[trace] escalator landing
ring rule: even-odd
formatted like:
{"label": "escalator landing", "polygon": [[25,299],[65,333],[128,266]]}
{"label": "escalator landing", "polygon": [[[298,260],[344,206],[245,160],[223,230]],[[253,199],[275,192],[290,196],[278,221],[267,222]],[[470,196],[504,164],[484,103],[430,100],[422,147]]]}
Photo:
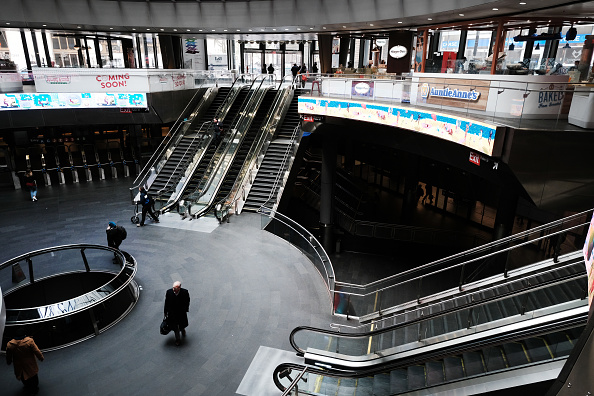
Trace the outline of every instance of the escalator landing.
{"label": "escalator landing", "polygon": [[206,233],[210,233],[216,229],[220,224],[216,218],[208,216],[204,216],[197,219],[190,220],[190,218],[182,219],[179,214],[169,212],[159,216],[159,223],[155,223],[150,220],[145,221],[147,225],[161,227],[173,228]]}

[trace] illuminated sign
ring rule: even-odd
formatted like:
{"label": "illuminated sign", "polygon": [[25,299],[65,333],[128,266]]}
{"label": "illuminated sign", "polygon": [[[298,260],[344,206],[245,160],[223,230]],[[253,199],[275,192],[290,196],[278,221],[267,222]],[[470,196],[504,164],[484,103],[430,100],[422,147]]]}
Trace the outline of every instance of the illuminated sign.
{"label": "illuminated sign", "polygon": [[470,162],[480,166],[480,157],[477,153],[471,152],[470,153],[469,160]]}
{"label": "illuminated sign", "polygon": [[392,47],[389,51],[389,55],[394,58],[398,59],[402,58],[407,55],[408,51],[406,47],[399,45]]}
{"label": "illuminated sign", "polygon": [[497,130],[495,125],[480,121],[443,113],[411,107],[402,107],[386,104],[361,102],[353,100],[347,100],[305,97],[298,97],[298,110],[301,115],[317,115],[343,118],[380,124],[394,127],[394,134],[401,129],[418,132],[468,147],[474,152],[492,155]]}
{"label": "illuminated sign", "polygon": [[146,93],[110,93],[104,92],[102,93],[29,93],[7,94],[0,94],[0,111],[5,110],[51,109],[78,108],[104,108],[108,107],[117,108],[148,108]]}

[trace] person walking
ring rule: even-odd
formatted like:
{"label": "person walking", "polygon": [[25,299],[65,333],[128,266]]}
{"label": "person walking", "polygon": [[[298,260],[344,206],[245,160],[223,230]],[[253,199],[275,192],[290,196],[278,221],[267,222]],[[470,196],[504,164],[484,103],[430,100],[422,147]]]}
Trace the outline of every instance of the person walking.
{"label": "person walking", "polygon": [[302,64],[302,65],[299,71],[299,74],[301,74],[301,85],[304,89],[307,81],[307,68],[305,64]]}
{"label": "person walking", "polygon": [[[119,246],[121,245],[122,241],[126,239],[127,233],[123,226],[119,226],[114,222],[110,221],[106,230],[108,246],[119,250]],[[114,252],[114,257],[113,262],[118,264],[118,257]]]}
{"label": "person walking", "polygon": [[29,191],[30,192],[30,196],[33,202],[37,201],[37,184],[31,169],[27,169],[27,170],[24,177],[25,185]]}
{"label": "person walking", "polygon": [[317,62],[314,62],[312,66],[312,73],[317,74],[319,70],[318,67]]}
{"label": "person walking", "polygon": [[188,290],[181,287],[181,281],[174,281],[172,289],[167,290],[165,298],[164,311],[164,316],[167,323],[174,332],[175,336],[175,345],[178,346],[181,344],[180,333],[184,338],[186,335],[185,329],[188,325],[188,321],[187,312],[189,311],[190,297]]}
{"label": "person walking", "polygon": [[159,223],[158,216],[153,212],[152,208],[153,204],[152,199],[147,192],[144,187],[139,187],[139,196],[140,200],[139,201],[142,206],[142,215],[141,220],[137,227],[141,227],[144,226],[145,221],[147,213],[148,213],[155,223]]}
{"label": "person walking", "polygon": [[223,127],[222,123],[219,119],[215,118],[213,119],[214,129],[214,134],[213,141],[215,145],[215,147],[218,147],[222,139],[223,131]]}
{"label": "person walking", "polygon": [[269,76],[271,82],[272,82],[274,77],[273,75],[275,70],[272,64],[270,64],[267,69]]}
{"label": "person walking", "polygon": [[292,66],[291,71],[291,72],[294,78],[296,77],[300,69],[300,68],[296,63]]}
{"label": "person walking", "polygon": [[31,395],[36,395],[39,390],[38,367],[36,358],[42,362],[45,358],[32,338],[24,335],[22,335],[16,337],[7,343],[6,352],[6,361],[8,365],[13,364],[15,377],[23,383],[26,394]]}

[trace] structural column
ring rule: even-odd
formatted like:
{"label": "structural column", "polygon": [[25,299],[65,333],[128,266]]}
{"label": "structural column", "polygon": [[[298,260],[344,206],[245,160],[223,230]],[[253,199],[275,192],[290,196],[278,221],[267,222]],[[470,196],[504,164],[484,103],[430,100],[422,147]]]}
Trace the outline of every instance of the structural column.
{"label": "structural column", "polygon": [[322,244],[327,253],[334,253],[334,244],[332,219],[333,211],[333,195],[334,177],[336,165],[336,148],[332,141],[332,137],[325,132],[322,156],[321,193],[320,204],[320,222],[322,229]]}

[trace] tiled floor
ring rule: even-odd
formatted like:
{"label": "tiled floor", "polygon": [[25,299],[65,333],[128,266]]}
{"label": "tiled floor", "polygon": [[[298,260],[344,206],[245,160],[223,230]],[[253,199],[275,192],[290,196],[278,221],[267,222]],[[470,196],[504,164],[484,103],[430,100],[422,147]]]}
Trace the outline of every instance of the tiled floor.
{"label": "tiled floor", "polygon": [[[136,279],[142,287],[139,303],[123,321],[99,336],[71,347],[46,354],[46,360],[40,364],[40,395],[210,395],[235,395],[242,380],[244,394],[263,396],[256,388],[250,393],[247,384],[259,382],[244,377],[261,346],[282,351],[292,351],[288,341],[290,331],[299,324],[327,328],[331,319],[330,300],[320,277],[306,258],[283,240],[260,229],[260,217],[249,213],[232,217],[231,221],[206,232],[153,225],[149,220],[144,228],[137,228],[129,221],[135,209],[129,201],[130,178],[84,184],[39,188],[39,202],[31,202],[25,191],[0,190],[0,237],[2,241],[0,262],[22,253],[44,247],[75,243],[106,244],[105,230],[108,220],[126,226],[128,237],[121,246],[138,260],[139,268]],[[181,347],[175,347],[173,335],[163,336],[159,334],[165,290],[178,278],[191,294],[188,335]],[[3,365],[0,371],[0,395],[21,395],[22,385],[14,377],[11,366]],[[271,381],[272,372],[265,375]]]}

